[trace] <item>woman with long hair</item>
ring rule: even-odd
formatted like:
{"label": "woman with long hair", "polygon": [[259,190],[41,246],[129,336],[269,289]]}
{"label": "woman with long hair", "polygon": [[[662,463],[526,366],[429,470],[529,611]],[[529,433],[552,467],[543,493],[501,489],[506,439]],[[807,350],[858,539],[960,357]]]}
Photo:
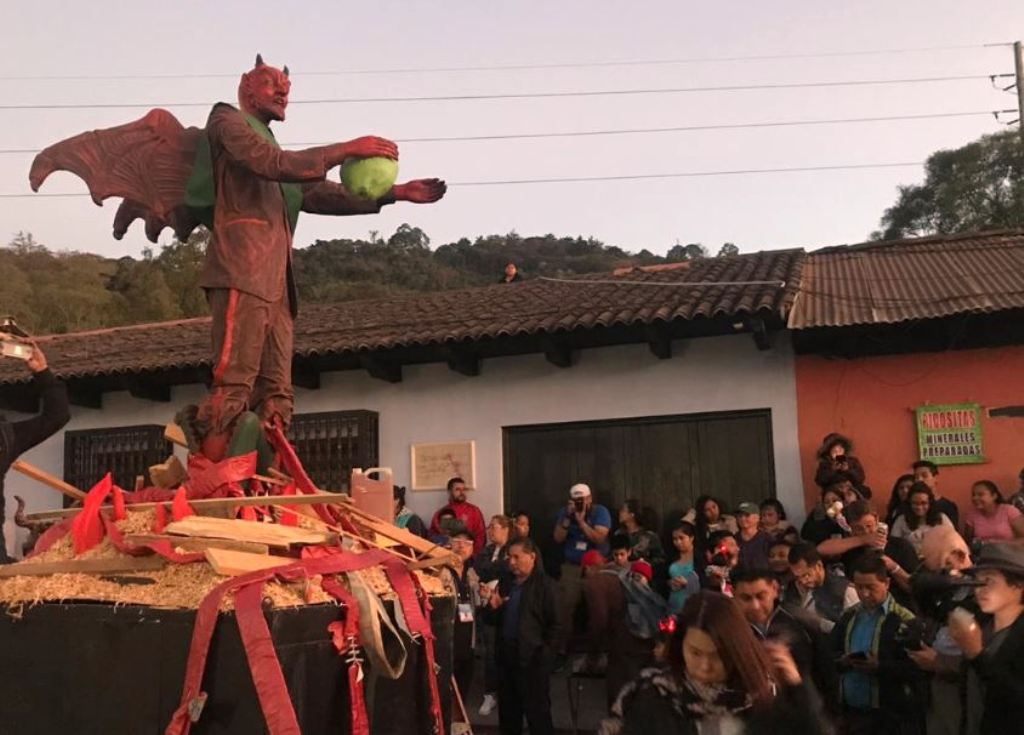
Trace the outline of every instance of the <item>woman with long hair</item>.
{"label": "woman with long hair", "polygon": [[897,518],[890,532],[893,537],[907,539],[913,546],[920,557],[922,545],[925,535],[935,528],[942,526],[954,527],[952,523],[948,517],[937,508],[932,490],[923,483],[918,482],[913,484],[907,495],[906,512]]}
{"label": "woman with long hair", "polygon": [[885,522],[892,528],[895,523],[897,518],[906,512],[906,504],[911,486],[916,482],[912,474],[904,474],[899,477],[894,484],[891,493],[886,512]]}
{"label": "woman with long hair", "polygon": [[1024,515],[1012,505],[1006,502],[996,484],[989,480],[981,480],[973,484],[971,496],[973,508],[965,514],[964,525],[965,536],[968,542],[1013,541],[1024,537]]}
{"label": "woman with long hair", "polygon": [[759,507],[760,513],[760,528],[777,540],[781,539],[792,526],[787,519],[787,515],[783,505],[777,498],[767,498],[762,500]]}
{"label": "woman with long hair", "polygon": [[720,501],[710,494],[703,494],[696,499],[693,507],[683,516],[682,520],[693,524],[697,532],[697,544],[703,543],[712,532],[720,530],[727,530],[734,534],[739,531],[734,516],[723,513],[723,507]]}
{"label": "woman with long hair", "polygon": [[827,732],[815,694],[804,682],[786,646],[758,642],[734,601],[714,592],[701,592],[688,600],[675,625],[675,630],[666,648],[666,668],[645,670],[638,679],[624,687],[612,709],[613,717],[601,723],[599,735],[696,735],[707,732],[752,735],[783,733],[810,735]]}

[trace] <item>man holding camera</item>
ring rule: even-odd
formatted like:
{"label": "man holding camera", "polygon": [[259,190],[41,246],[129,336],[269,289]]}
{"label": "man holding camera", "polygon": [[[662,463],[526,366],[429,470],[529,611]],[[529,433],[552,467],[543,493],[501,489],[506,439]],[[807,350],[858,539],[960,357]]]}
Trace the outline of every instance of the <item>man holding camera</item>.
{"label": "man holding camera", "polygon": [[570,488],[570,501],[559,511],[553,533],[554,541],[563,548],[559,592],[559,617],[564,633],[563,639],[556,642],[557,651],[562,656],[566,655],[568,639],[571,635],[574,612],[583,595],[581,564],[583,557],[588,551],[595,550],[607,558],[609,551],[608,540],[611,524],[611,515],[606,507],[594,503],[590,487],[582,483],[577,483]]}
{"label": "man holding camera", "polygon": [[46,358],[42,350],[33,341],[30,355],[25,361],[26,366],[32,374],[31,390],[42,399],[42,412],[38,415],[20,422],[0,421],[0,563],[9,563],[14,560],[8,556],[3,528],[4,508],[3,479],[10,467],[21,454],[44,441],[62,428],[70,420],[66,387],[55,378],[49,369]]}

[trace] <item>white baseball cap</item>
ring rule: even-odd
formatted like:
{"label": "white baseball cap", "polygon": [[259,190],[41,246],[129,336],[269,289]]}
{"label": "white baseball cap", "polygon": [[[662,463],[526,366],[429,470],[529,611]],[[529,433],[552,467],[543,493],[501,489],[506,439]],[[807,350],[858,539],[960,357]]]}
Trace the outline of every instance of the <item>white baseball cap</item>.
{"label": "white baseball cap", "polygon": [[589,486],[583,483],[577,483],[570,488],[570,498],[574,500],[587,498],[591,496],[591,490]]}

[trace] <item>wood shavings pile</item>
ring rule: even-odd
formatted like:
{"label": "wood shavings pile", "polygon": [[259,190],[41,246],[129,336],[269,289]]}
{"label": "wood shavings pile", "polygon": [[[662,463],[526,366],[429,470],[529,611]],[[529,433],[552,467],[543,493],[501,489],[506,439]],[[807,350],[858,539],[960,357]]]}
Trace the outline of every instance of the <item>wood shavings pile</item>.
{"label": "wood shavings pile", "polygon": [[[148,606],[160,608],[196,609],[210,592],[229,577],[217,575],[205,561],[184,564],[168,563],[162,570],[125,572],[106,575],[68,573],[0,578],[0,602],[8,605],[8,614],[18,617],[25,605],[72,600],[84,600]],[[274,608],[282,608],[334,602],[323,590],[317,578],[289,583],[273,581],[264,586],[263,596]],[[70,534],[56,542],[50,549],[31,558],[30,562],[51,562],[74,559],[123,557],[107,537],[98,545],[79,555],[75,554]],[[150,533],[156,515],[151,511],[129,512],[127,518],[116,524],[125,535]],[[360,572],[368,587],[384,599],[394,599],[395,595],[382,567],[372,567]],[[415,572],[425,592],[431,595],[447,594],[441,579],[426,573]],[[233,610],[233,596],[227,595],[221,603],[221,611]],[[129,578],[145,582],[140,584],[123,584],[117,578]]]}

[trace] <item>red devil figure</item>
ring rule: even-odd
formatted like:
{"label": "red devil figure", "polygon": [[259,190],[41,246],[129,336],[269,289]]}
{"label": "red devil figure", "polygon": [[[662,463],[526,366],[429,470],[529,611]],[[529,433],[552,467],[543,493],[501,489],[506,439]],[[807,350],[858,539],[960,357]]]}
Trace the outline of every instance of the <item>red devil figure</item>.
{"label": "red devil figure", "polygon": [[29,180],[35,191],[53,170],[69,170],[85,180],[96,203],[113,196],[124,198],[114,219],[114,237],[120,239],[134,219],[144,219],[147,234],[154,243],[165,226],[170,226],[182,240],[200,223],[212,230],[200,283],[206,292],[212,313],[213,381],[211,391],[194,414],[193,428],[209,458],[219,461],[237,418],[250,409],[266,424],[288,427],[294,405],[291,372],[296,294],[291,264],[293,231],[299,211],[333,215],[369,214],[397,201],[432,203],[444,196],[446,185],[436,178],[397,184],[380,200],[361,199],[326,178],[327,172],[349,158],[379,156],[398,159],[396,143],[374,136],[297,151],[282,151],[269,127],[273,121],[284,121],[291,84],[288,69],[268,66],[258,54],[254,68],[242,75],[238,89],[239,109],[224,102],[213,106],[205,129],[185,128],[168,112],[156,108],[135,123],[81,134],[44,149],[33,162]]}

